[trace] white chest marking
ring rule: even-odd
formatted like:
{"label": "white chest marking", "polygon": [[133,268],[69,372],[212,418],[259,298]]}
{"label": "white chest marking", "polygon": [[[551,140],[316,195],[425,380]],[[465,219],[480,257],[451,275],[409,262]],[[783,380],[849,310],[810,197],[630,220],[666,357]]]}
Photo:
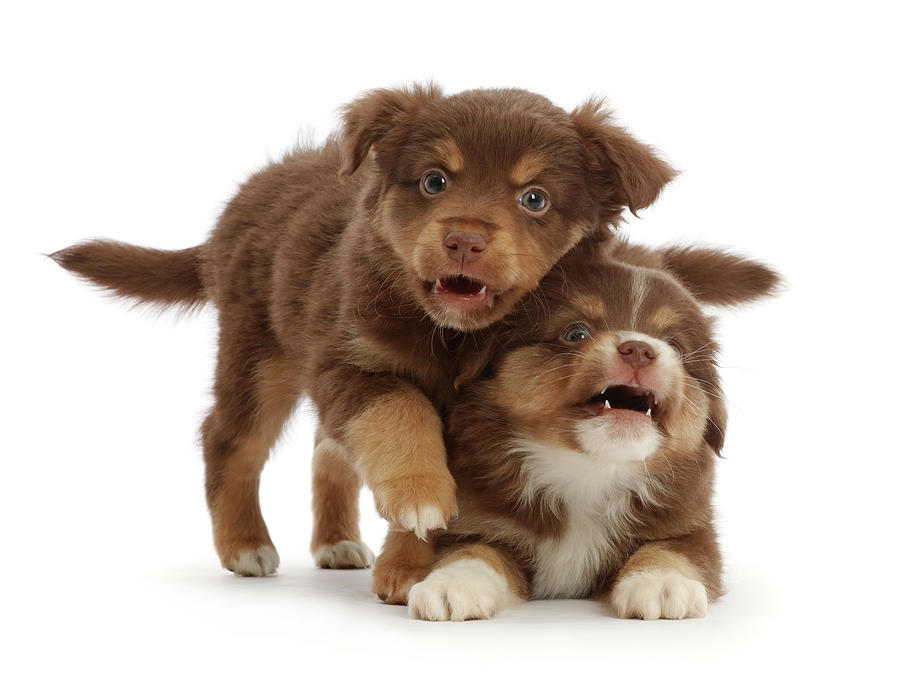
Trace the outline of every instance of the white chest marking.
{"label": "white chest marking", "polygon": [[652,502],[653,481],[646,474],[643,461],[609,461],[599,456],[545,444],[529,439],[522,439],[515,448],[524,454],[524,471],[527,487],[522,499],[529,501],[540,491],[556,506],[565,508],[567,515],[565,532],[558,538],[547,538],[536,541],[532,595],[537,598],[561,598],[582,597],[590,593],[599,573],[608,571],[616,559],[616,543],[628,532],[631,519],[629,507],[634,496],[646,503]]}

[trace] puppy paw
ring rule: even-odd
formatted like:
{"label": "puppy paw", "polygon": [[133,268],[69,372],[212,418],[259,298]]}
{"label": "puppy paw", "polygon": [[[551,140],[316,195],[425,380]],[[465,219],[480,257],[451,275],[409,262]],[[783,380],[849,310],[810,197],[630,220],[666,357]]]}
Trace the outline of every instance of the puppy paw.
{"label": "puppy paw", "polygon": [[426,540],[428,531],[446,528],[448,521],[455,517],[457,510],[455,495],[455,484],[449,473],[443,474],[405,476],[401,479],[386,481],[374,487],[373,492],[379,512],[396,527],[413,533],[421,539]]}
{"label": "puppy paw", "polygon": [[371,567],[375,559],[374,555],[367,545],[362,542],[344,540],[337,543],[320,547],[313,553],[316,565],[320,568],[331,569],[359,569]]}
{"label": "puppy paw", "polygon": [[280,562],[279,555],[272,545],[266,544],[255,546],[244,543],[222,548],[224,552],[220,550],[220,556],[223,566],[227,569],[241,576],[256,577],[267,576],[276,572]]}
{"label": "puppy paw", "polygon": [[412,586],[409,592],[409,615],[413,618],[432,621],[459,621],[490,618],[500,610],[514,605],[519,601],[508,585],[505,578],[489,565],[478,559],[471,558],[454,561],[431,572],[423,581]]}
{"label": "puppy paw", "polygon": [[403,605],[407,604],[410,590],[413,586],[423,580],[428,574],[428,568],[404,567],[380,565],[376,563],[373,573],[372,591],[385,603]]}
{"label": "puppy paw", "polygon": [[705,617],[707,611],[708,597],[705,586],[698,581],[687,577],[676,571],[656,569],[631,573],[620,580],[613,589],[610,598],[610,602],[617,615],[622,618],[639,618],[647,620],[663,619],[682,619],[688,617]]}

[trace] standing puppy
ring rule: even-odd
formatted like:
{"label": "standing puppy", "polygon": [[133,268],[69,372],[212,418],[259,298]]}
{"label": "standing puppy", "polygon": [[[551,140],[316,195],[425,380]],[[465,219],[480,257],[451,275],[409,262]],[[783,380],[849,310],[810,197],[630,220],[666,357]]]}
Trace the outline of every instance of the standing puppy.
{"label": "standing puppy", "polygon": [[416,86],[407,90],[375,90],[345,108],[343,132],[320,149],[297,150],[253,176],[231,200],[207,243],[181,251],[160,251],[102,240],[77,245],[52,254],[57,263],[122,296],[163,305],[216,304],[220,329],[214,405],[202,427],[207,499],[213,522],[215,544],[223,566],[242,575],[269,575],[279,562],[259,508],[259,476],[271,448],[301,394],[309,394],[319,410],[320,426],[315,453],[315,479],[320,500],[313,546],[320,566],[366,566],[371,558],[353,518],[329,518],[330,512],[346,515],[359,490],[358,472],[373,490],[379,512],[397,526],[421,534],[444,525],[456,509],[453,480],[447,469],[439,411],[448,401],[459,362],[480,345],[478,337],[461,335],[493,324],[534,287],[561,256],[584,236],[606,238],[625,206],[635,210],[650,205],[673,174],[669,166],[611,122],[599,103],[591,102],[569,114],[537,95],[519,90],[482,90],[444,96],[437,88]]}
{"label": "standing puppy", "polygon": [[[763,265],[711,250],[671,249],[658,252],[621,245],[613,253],[647,264],[655,262],[666,271],[604,259],[584,243],[562,260],[541,287],[495,361],[493,374],[471,386],[451,412],[448,434],[449,465],[458,485],[459,518],[434,540],[432,551],[392,532],[376,567],[376,585],[383,598],[400,602],[407,589],[411,616],[432,620],[489,619],[496,611],[525,599],[582,597],[605,591],[617,615],[647,619],[704,616],[708,601],[721,594],[720,559],[712,518],[711,501],[715,456],[723,446],[726,416],[714,360],[717,351],[710,318],[702,313],[697,293],[709,294],[707,301],[739,303],[770,294],[779,278]],[[704,274],[694,294],[671,275],[690,276],[690,267],[711,260],[719,270]]]}

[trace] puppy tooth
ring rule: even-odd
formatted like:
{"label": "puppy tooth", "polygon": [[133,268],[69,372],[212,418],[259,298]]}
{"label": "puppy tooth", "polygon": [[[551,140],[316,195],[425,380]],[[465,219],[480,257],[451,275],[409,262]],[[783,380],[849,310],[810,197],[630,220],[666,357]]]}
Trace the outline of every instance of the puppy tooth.
{"label": "puppy tooth", "polygon": [[604,404],[606,409],[611,409],[611,406],[608,400],[605,400]]}
{"label": "puppy tooth", "polygon": [[646,415],[649,417],[651,417],[651,410],[649,407],[646,412]]}
{"label": "puppy tooth", "polygon": [[481,295],[486,294],[486,285],[483,285],[481,289],[479,290],[478,295]]}
{"label": "puppy tooth", "polygon": [[602,395],[606,393],[606,390],[609,388],[603,388],[603,389],[600,394]]}
{"label": "puppy tooth", "polygon": [[438,289],[444,287],[440,278],[438,278],[435,283],[435,288]]}

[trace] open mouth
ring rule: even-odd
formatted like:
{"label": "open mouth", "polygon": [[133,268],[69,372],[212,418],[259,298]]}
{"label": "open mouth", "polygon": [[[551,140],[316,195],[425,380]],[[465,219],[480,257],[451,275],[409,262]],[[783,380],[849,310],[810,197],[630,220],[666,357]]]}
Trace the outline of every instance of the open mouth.
{"label": "open mouth", "polygon": [[485,306],[492,307],[495,292],[491,289],[485,283],[465,275],[457,274],[438,278],[433,284],[430,289],[431,294],[437,297],[443,302],[461,310],[473,310]]}
{"label": "open mouth", "polygon": [[600,393],[593,396],[586,402],[593,412],[599,415],[607,411],[618,410],[640,413],[651,418],[658,415],[659,408],[655,395],[652,390],[644,387],[628,385],[614,385],[606,388]]}
{"label": "open mouth", "polygon": [[487,285],[477,280],[468,277],[464,275],[455,275],[439,278],[435,283],[434,288],[434,292],[438,294],[444,294],[456,296],[470,297],[482,295],[486,295],[487,291]]}

